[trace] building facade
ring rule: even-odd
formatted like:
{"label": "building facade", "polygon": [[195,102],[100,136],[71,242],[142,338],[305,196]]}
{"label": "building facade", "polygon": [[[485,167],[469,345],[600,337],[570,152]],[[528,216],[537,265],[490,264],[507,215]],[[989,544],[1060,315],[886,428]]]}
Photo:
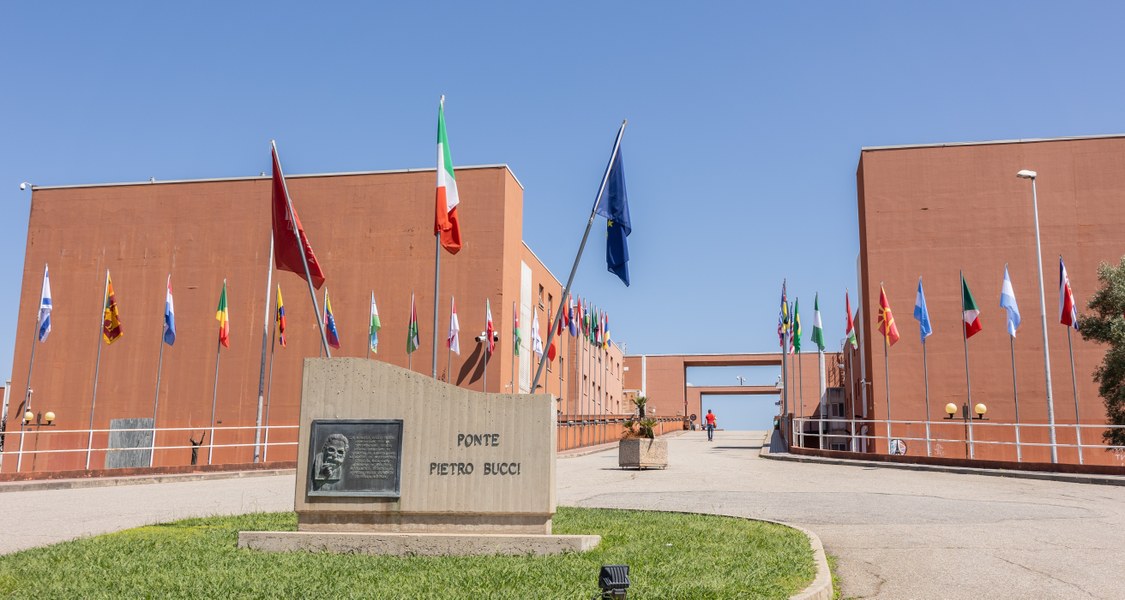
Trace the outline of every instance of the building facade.
{"label": "building facade", "polygon": [[[321,355],[320,336],[307,282],[292,273],[275,270],[270,262],[270,177],[33,188],[12,378],[11,415],[22,415],[30,397],[32,412],[55,412],[54,426],[27,429],[23,470],[54,471],[112,466],[110,429],[154,418],[158,429],[154,466],[188,465],[194,443],[210,450],[195,458],[201,463],[229,464],[253,462],[261,423],[270,427],[271,442],[295,442],[304,358]],[[434,169],[287,176],[288,192],[328,280],[316,295],[322,312],[329,291],[341,346],[332,356],[369,357],[428,374],[433,370],[434,254]],[[441,252],[436,376],[461,387],[488,392],[528,393],[538,358],[532,350],[532,324],[537,315],[545,341],[551,310],[557,308],[563,286],[522,240],[523,187],[505,165],[457,168],[463,248],[456,256]],[[557,341],[556,355],[539,391],[559,397],[559,411],[621,412],[621,353],[615,346],[599,347],[566,334]],[[105,270],[110,270],[124,335],[109,346],[100,339]],[[49,266],[53,302],[52,329],[46,342],[37,343],[35,334],[45,264]],[[171,277],[177,336],[173,346],[161,346],[167,278]],[[226,281],[230,316],[230,348],[219,346],[216,307]],[[287,319],[286,346],[281,348],[273,333],[275,293],[280,285]],[[455,298],[460,324],[460,355],[447,350],[451,298]],[[477,338],[484,332],[486,299],[499,337],[491,356]],[[407,333],[413,296],[420,327],[418,350],[407,353]],[[381,319],[377,352],[368,351],[371,294]],[[271,445],[258,459],[293,461],[296,445]],[[512,350],[516,314],[523,334],[518,357]],[[10,435],[3,471],[16,469]],[[8,431],[20,429],[18,417],[9,419]],[[263,333],[269,348],[263,369]]]}

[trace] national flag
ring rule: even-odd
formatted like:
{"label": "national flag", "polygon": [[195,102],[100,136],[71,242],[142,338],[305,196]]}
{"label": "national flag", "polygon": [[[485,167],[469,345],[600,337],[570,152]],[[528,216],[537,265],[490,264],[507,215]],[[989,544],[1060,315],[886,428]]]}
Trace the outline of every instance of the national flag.
{"label": "national flag", "polygon": [[493,354],[495,350],[495,328],[490,306],[490,300],[486,298],[486,345],[489,355]]}
{"label": "national flag", "polygon": [[45,264],[41,295],[41,301],[37,325],[39,342],[45,342],[51,330],[51,321],[50,317],[53,307],[49,278],[48,268]]}
{"label": "national flag", "polygon": [[107,270],[106,293],[103,314],[103,324],[102,328],[103,338],[107,344],[111,344],[123,335],[122,325],[120,320],[119,311],[111,279]]}
{"label": "national flag", "polygon": [[1000,301],[1000,306],[1007,311],[1007,327],[1009,335],[1014,338],[1021,321],[1021,319],[1013,287],[1009,277],[1007,265],[1005,265],[1004,277],[1002,287]]}
{"label": "national flag", "polygon": [[557,340],[552,340],[552,341],[547,351],[548,362],[552,362],[556,359],[557,353],[556,346]]}
{"label": "national flag", "polygon": [[285,310],[280,285],[277,286],[276,305],[276,314],[275,318],[278,331],[279,345],[283,348],[285,348],[287,342],[285,333],[286,325],[286,321]]}
{"label": "national flag", "polygon": [[[325,281],[325,276],[314,254],[288,193],[275,144],[271,144],[273,165],[272,184],[272,211],[275,264],[278,269],[292,272],[307,280],[305,268],[305,262],[315,288],[319,289]],[[304,262],[301,257],[303,252],[305,258]]]}
{"label": "national flag", "polygon": [[962,284],[962,303],[965,338],[971,337],[976,333],[982,330],[982,326],[979,317],[980,312],[976,303],[962,274],[961,278]]}
{"label": "national flag", "polygon": [[858,346],[852,312],[850,308],[850,301],[847,290],[845,295],[846,311],[846,328],[845,332],[846,336],[846,342],[851,344],[853,349],[857,349]]}
{"label": "national flag", "polygon": [[817,347],[819,352],[823,352],[825,348],[821,315],[819,310],[818,293],[814,295],[814,317],[813,330],[811,339]]}
{"label": "national flag", "polygon": [[457,208],[459,204],[459,196],[452,163],[444,116],[444,96],[442,96],[439,105],[439,115],[437,141],[437,181],[436,194],[435,235],[440,235],[441,246],[452,254],[456,254],[462,247],[461,236],[457,216]]}
{"label": "national flag", "polygon": [[[515,302],[513,302],[513,352],[514,356],[519,356],[521,341],[521,336],[519,320],[519,312]],[[489,318],[489,322],[491,322],[491,318]]]}
{"label": "national flag", "polygon": [[631,232],[631,221],[626,190],[622,149],[620,143],[624,128],[623,123],[615,142],[616,152],[612,155],[608,166],[603,195],[596,204],[596,212],[607,219],[607,236],[606,257],[608,270],[618,276],[628,287],[630,283],[628,268],[629,257],[627,239]]}
{"label": "national flag", "polygon": [[573,298],[568,297],[567,316],[567,324],[571,337],[576,337],[578,332],[578,327],[577,316],[575,310],[575,304]]}
{"label": "national flag", "polygon": [[227,293],[227,283],[225,279],[215,317],[219,324],[219,343],[225,347],[230,347],[229,332],[229,317]]}
{"label": "national flag", "polygon": [[604,313],[603,316],[604,338],[604,348],[608,349],[611,342],[611,332],[609,326],[608,313]]}
{"label": "national flag", "polygon": [[369,347],[372,353],[377,353],[378,339],[378,332],[381,328],[381,324],[375,299],[372,290],[370,298],[371,302],[369,333]]}
{"label": "national flag", "polygon": [[419,327],[416,310],[414,293],[412,293],[411,300],[411,305],[410,320],[408,326],[407,353],[410,354],[417,350],[420,344],[419,339]]}
{"label": "national flag", "polygon": [[173,296],[170,283],[170,273],[167,280],[166,297],[166,302],[164,315],[163,336],[163,342],[171,346],[174,345],[176,335],[174,313],[174,307]]}
{"label": "national flag", "polygon": [[879,330],[884,336],[887,343],[892,346],[897,342],[900,336],[895,323],[891,308],[883,287],[881,285],[880,294],[879,321]]}
{"label": "national flag", "polygon": [[919,278],[916,299],[913,315],[915,319],[919,322],[920,336],[922,342],[925,343],[926,338],[932,335],[932,328],[929,316],[923,289],[922,278]]}
{"label": "national flag", "polygon": [[538,313],[538,309],[536,308],[533,315],[532,330],[532,349],[535,354],[541,358],[543,357],[544,351],[543,342],[540,336],[540,327]]}
{"label": "national flag", "polygon": [[327,288],[325,288],[324,297],[324,313],[323,318],[328,345],[334,348],[340,348],[340,341],[338,336],[338,332],[333,312],[331,308],[330,299]]}
{"label": "national flag", "polygon": [[781,307],[779,312],[777,333],[779,338],[779,345],[783,352],[786,350],[786,337],[789,331],[789,319],[788,304],[786,296],[786,283],[783,279],[781,298]]}
{"label": "national flag", "polygon": [[450,328],[447,337],[447,348],[454,353],[460,356],[459,341],[459,323],[455,303],[455,298],[451,297],[451,309]]}
{"label": "national flag", "polygon": [[793,313],[793,326],[792,345],[796,353],[801,353],[801,339],[802,335],[801,324],[799,314],[799,298],[795,299]]}
{"label": "national flag", "polygon": [[[562,307],[560,307],[560,313],[558,316],[556,329],[555,336],[557,337],[562,336],[565,328],[565,309]],[[548,318],[555,318],[554,313],[548,314]]]}
{"label": "national flag", "polygon": [[1059,261],[1060,266],[1059,293],[1059,307],[1060,323],[1072,327],[1076,330],[1079,329],[1077,308],[1069,280],[1069,278],[1061,255]]}

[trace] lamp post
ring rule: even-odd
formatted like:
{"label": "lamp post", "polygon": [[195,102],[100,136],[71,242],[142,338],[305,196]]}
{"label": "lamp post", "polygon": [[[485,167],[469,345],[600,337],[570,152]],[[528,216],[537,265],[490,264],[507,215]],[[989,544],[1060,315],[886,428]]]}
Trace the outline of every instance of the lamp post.
{"label": "lamp post", "polygon": [[1046,398],[1051,454],[1051,463],[1058,463],[1058,458],[1050,362],[1045,303],[1045,291],[1043,273],[1039,220],[1037,207],[1036,172],[1024,169],[1019,171],[1016,176],[1022,179],[1029,179],[1032,185],[1034,224],[1035,222],[1036,254],[1040,290],[1041,294],[1040,299],[1041,317],[1046,383]]}
{"label": "lamp post", "polygon": [[[974,458],[973,443],[970,424],[972,419],[983,420],[987,420],[984,415],[986,414],[987,408],[985,404],[981,403],[976,404],[973,409],[974,415],[970,416],[968,403],[963,403],[961,407],[962,418],[964,422],[966,446],[966,456],[971,459]],[[952,420],[957,410],[957,406],[953,403],[948,403],[945,408],[947,415],[946,419]]]}

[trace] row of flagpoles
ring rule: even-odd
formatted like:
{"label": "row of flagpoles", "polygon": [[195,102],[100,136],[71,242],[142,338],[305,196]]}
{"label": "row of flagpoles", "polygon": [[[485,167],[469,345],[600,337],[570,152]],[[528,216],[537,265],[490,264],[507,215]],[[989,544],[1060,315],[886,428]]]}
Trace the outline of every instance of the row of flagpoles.
{"label": "row of flagpoles", "polygon": [[[327,289],[323,292],[324,312],[322,317],[315,291],[324,285],[326,278],[301,224],[288,191],[275,143],[271,141],[272,176],[271,193],[272,216],[271,255],[266,288],[266,316],[262,332],[262,354],[257,421],[258,431],[254,460],[258,461],[267,365],[266,354],[271,329],[285,347],[285,313],[279,284],[273,308],[271,302],[273,268],[298,274],[307,282],[319,329],[323,354],[330,357],[332,348],[340,348],[339,334]],[[625,124],[619,131],[569,279],[561,297],[569,298],[574,275],[595,215],[607,218],[607,268],[629,285],[627,237],[631,231],[620,146]],[[436,245],[435,266],[432,376],[437,378],[437,365],[440,257],[442,248],[455,256],[463,246],[458,219],[459,195],[452,163],[444,115],[443,95],[439,103],[437,146],[437,177],[434,232]],[[580,299],[565,312],[563,302],[548,328],[546,347],[553,351],[552,336],[574,321],[576,308],[583,332],[594,334],[591,340],[609,346],[608,317],[603,313],[588,314]],[[46,340],[51,328],[50,315],[53,308],[48,269],[45,264],[40,306],[31,355],[23,411],[31,411],[31,382],[37,345]],[[222,348],[230,345],[227,287],[225,279],[216,315],[219,326],[210,432],[212,440],[208,460],[212,458],[219,363]],[[117,301],[107,268],[103,301],[102,336],[107,344],[113,344],[123,333]],[[176,336],[171,280],[169,273],[157,377],[157,396],[154,402],[154,423],[159,402],[159,387],[164,345],[173,345]],[[409,367],[413,352],[420,346],[417,312],[412,293],[407,349]],[[459,352],[459,328],[455,300],[451,297],[450,329],[446,342],[447,350]],[[374,295],[372,291],[368,357],[377,350],[378,331],[381,326]],[[98,373],[102,348],[99,342],[95,370],[86,469],[90,466]],[[538,314],[537,310],[533,326],[533,351],[541,358],[531,389],[535,391],[544,365],[542,359],[544,344],[538,337]],[[494,327],[489,303],[486,298],[487,351],[490,356],[494,351]],[[518,313],[513,331],[518,353]],[[272,375],[272,353],[268,369]],[[269,315],[274,314],[272,329]],[[608,196],[603,204],[603,192]]]}
{"label": "row of flagpoles", "polygon": [[[1014,348],[1017,331],[1021,323],[1020,313],[1007,265],[1005,265],[998,305],[1006,310],[1006,327],[1009,335],[1016,431],[1015,438],[1018,462],[1022,460],[1019,433],[1019,399]],[[1076,425],[1080,423],[1080,415],[1071,331],[1079,329],[1078,314],[1073,292],[1064,262],[1059,256],[1059,289],[1058,322],[1066,327],[1072,380]],[[968,340],[983,329],[979,308],[962,272],[960,279],[962,330],[965,364],[966,390],[966,407],[973,410]],[[891,436],[890,422],[891,412],[889,373],[889,348],[899,341],[900,336],[884,286],[880,284],[879,308],[876,324],[884,342],[884,369],[887,405],[887,439]],[[788,303],[786,296],[786,285],[784,281],[778,324],[779,341],[783,352],[783,378],[786,370],[784,355],[801,351],[801,332],[798,302]],[[930,451],[929,417],[930,409],[926,339],[934,333],[924,293],[922,278],[919,276],[913,315],[918,324],[923,353],[923,376],[925,392],[927,455]],[[1045,369],[1047,373],[1047,407],[1053,462],[1057,462],[1055,447],[1055,416],[1051,390],[1049,354],[1045,351]],[[845,346],[850,344],[853,349],[858,348],[850,302],[847,291],[845,295],[846,311]],[[812,340],[822,354],[824,349],[823,333],[817,296],[814,306],[814,326]],[[968,438],[969,458],[973,458],[972,423],[968,420]],[[1083,462],[1081,447],[1081,427],[1076,428],[1079,464]],[[823,439],[823,423],[824,409],[821,405],[821,436]]]}

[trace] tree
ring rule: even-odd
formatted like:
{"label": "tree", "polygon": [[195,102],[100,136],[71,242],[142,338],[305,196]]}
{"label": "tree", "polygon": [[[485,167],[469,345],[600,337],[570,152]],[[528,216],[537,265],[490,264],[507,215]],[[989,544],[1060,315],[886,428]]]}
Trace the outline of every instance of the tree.
{"label": "tree", "polygon": [[[1102,363],[1094,372],[1095,380],[1099,385],[1099,393],[1105,403],[1108,425],[1125,425],[1125,256],[1117,266],[1102,262],[1098,269],[1099,288],[1089,302],[1088,307],[1094,313],[1083,315],[1080,331],[1084,339],[1105,343],[1109,346]],[[1110,445],[1125,446],[1125,429],[1108,429],[1103,432],[1103,440]]]}

